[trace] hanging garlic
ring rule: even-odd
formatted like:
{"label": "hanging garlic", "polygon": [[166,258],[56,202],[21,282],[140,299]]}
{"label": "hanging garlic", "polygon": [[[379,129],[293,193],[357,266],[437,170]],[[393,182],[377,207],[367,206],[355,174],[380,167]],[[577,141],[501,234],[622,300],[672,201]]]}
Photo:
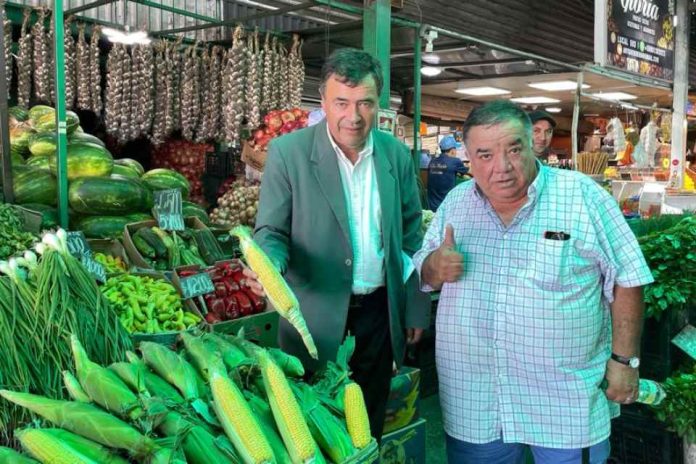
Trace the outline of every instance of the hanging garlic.
{"label": "hanging garlic", "polygon": [[224,68],[223,65],[226,54],[225,50],[218,46],[213,48],[211,63],[211,75],[213,79],[211,83],[211,93],[213,102],[211,108],[213,108],[211,118],[211,138],[220,141],[224,140],[223,114],[224,110],[223,97],[223,72]]}
{"label": "hanging garlic", "polygon": [[100,115],[103,108],[100,60],[100,54],[99,43],[101,32],[101,27],[95,26],[92,30],[92,34],[88,51],[90,92],[89,91],[91,104],[90,102],[91,109],[95,114]]}
{"label": "hanging garlic", "polygon": [[31,9],[25,9],[19,42],[19,49],[16,61],[17,65],[18,85],[17,97],[19,106],[28,109],[31,95],[32,67],[32,56],[33,40],[28,25]]}
{"label": "hanging garlic", "polygon": [[132,110],[133,106],[132,97],[132,89],[133,85],[132,72],[132,62],[130,54],[126,46],[124,44],[121,66],[122,92],[121,97],[122,99],[120,117],[120,127],[118,135],[119,142],[123,144],[133,139],[135,131],[135,123],[132,116]]}
{"label": "hanging garlic", "polygon": [[126,53],[123,45],[119,44],[113,44],[107,59],[107,70],[105,112],[105,123],[107,133],[115,137],[118,137],[121,121],[121,110],[123,99],[122,68],[123,58],[123,54]]}
{"label": "hanging garlic", "polygon": [[33,48],[34,86],[34,95],[36,99],[45,103],[50,103],[50,78],[48,48],[45,26],[46,12],[42,7],[39,11],[37,22],[32,26]]}
{"label": "hanging garlic", "polygon": [[166,121],[167,105],[168,101],[167,96],[167,59],[166,42],[161,41],[154,45],[154,93],[153,114],[151,140],[156,147],[163,142],[166,136]]}
{"label": "hanging garlic", "polygon": [[76,64],[77,100],[77,108],[84,110],[90,110],[92,102],[91,98],[90,81],[90,71],[89,46],[85,39],[85,24],[81,23],[78,26],[78,36],[76,46]]}
{"label": "hanging garlic", "polygon": [[266,32],[263,54],[264,63],[263,70],[263,82],[262,86],[261,109],[265,111],[272,110],[273,96],[273,75],[274,71],[273,67],[274,61],[274,57],[270,41],[270,34]]}
{"label": "hanging garlic", "polygon": [[245,101],[244,94],[245,88],[244,81],[246,65],[246,56],[245,47],[243,39],[243,29],[239,26],[234,30],[232,47],[228,55],[228,61],[227,72],[231,72],[228,84],[228,100],[225,108],[226,126],[226,141],[231,144],[236,145],[239,141],[239,132],[244,116],[244,109]]}
{"label": "hanging garlic", "polygon": [[181,95],[181,119],[182,135],[184,139],[193,141],[194,137],[194,133],[197,129],[200,109],[199,78],[199,62],[196,50],[196,44],[193,44],[185,51],[183,65]]}
{"label": "hanging garlic", "polygon": [[261,122],[260,103],[260,72],[262,69],[260,65],[260,54],[259,47],[258,30],[256,30],[252,38],[250,38],[247,48],[248,64],[248,73],[246,83],[247,113],[248,126],[252,128],[256,128],[260,126]]}
{"label": "hanging garlic", "polygon": [[196,134],[196,142],[203,143],[211,138],[212,130],[212,115],[213,111],[211,89],[211,85],[213,78],[211,74],[211,51],[206,47],[201,54],[200,61],[200,107],[201,111],[199,117],[199,125]]}
{"label": "hanging garlic", "polygon": [[2,17],[4,28],[3,27],[4,35],[4,53],[5,61],[6,83],[8,94],[11,87],[12,75],[12,55],[11,51],[12,47],[12,24],[7,18],[5,9],[3,9]]}
{"label": "hanging garlic", "polygon": [[75,40],[73,38],[71,31],[71,27],[73,20],[72,16],[65,21],[64,28],[64,58],[65,80],[65,99],[66,109],[70,110],[74,107],[77,88],[75,68],[76,52]]}

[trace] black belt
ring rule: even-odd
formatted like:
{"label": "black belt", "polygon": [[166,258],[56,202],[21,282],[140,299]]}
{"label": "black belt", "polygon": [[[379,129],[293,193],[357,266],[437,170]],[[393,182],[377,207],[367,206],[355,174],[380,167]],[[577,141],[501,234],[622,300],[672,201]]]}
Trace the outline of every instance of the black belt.
{"label": "black belt", "polygon": [[372,292],[368,294],[351,294],[349,301],[349,308],[359,308],[364,306],[365,302],[370,301],[375,298],[384,295],[387,287],[383,286],[379,287]]}

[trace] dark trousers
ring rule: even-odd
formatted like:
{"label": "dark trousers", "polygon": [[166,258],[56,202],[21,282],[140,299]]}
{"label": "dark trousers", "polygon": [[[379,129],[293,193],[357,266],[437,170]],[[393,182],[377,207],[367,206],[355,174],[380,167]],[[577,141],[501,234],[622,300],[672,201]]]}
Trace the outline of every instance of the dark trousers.
{"label": "dark trousers", "polygon": [[362,389],[369,417],[372,435],[380,442],[385,419],[386,405],[389,394],[392,374],[393,356],[390,334],[388,303],[386,288],[382,287],[371,294],[352,298],[348,313],[346,331],[355,337],[355,351],[349,363],[354,381],[360,385]]}

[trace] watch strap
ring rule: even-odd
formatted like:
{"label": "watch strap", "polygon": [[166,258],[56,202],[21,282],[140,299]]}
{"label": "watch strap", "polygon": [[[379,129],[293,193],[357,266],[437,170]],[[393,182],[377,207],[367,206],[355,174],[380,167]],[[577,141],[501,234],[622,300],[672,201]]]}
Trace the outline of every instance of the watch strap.
{"label": "watch strap", "polygon": [[618,355],[612,352],[611,355],[611,359],[622,364],[632,367],[630,362],[636,357],[626,357]]}

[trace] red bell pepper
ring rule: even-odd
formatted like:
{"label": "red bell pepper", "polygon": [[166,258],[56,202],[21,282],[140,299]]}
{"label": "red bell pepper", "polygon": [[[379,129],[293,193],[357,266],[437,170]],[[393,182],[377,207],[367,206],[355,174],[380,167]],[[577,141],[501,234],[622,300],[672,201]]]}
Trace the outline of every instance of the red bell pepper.
{"label": "red bell pepper", "polygon": [[240,311],[238,299],[234,296],[230,296],[226,298],[225,317],[226,320],[231,320],[236,319],[240,317]]}
{"label": "red bell pepper", "polygon": [[234,292],[234,296],[237,300],[239,304],[240,312],[241,316],[245,316],[250,315],[254,313],[254,309],[251,301],[245,292],[240,291],[235,293]]}
{"label": "red bell pepper", "polygon": [[252,291],[248,286],[242,289],[244,294],[248,297],[252,304],[253,308],[253,312],[256,314],[261,312],[265,309],[266,305],[266,299],[259,296]]}
{"label": "red bell pepper", "polygon": [[225,302],[223,298],[213,298],[208,301],[208,309],[209,313],[213,313],[219,317],[223,317],[225,313]]}

